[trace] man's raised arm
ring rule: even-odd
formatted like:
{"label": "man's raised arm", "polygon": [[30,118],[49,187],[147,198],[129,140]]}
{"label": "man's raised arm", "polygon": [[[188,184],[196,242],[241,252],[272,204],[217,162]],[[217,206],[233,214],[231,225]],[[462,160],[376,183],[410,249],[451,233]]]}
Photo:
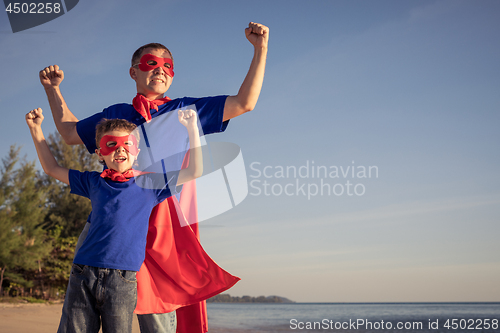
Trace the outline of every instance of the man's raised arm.
{"label": "man's raised arm", "polygon": [[237,95],[228,97],[225,102],[223,120],[225,121],[231,119],[244,113],[253,110],[256,104],[261,91],[264,75],[268,48],[269,28],[261,24],[250,22],[249,27],[245,29],[245,33],[248,40],[254,47],[254,55],[248,72],[239,90]]}
{"label": "man's raised arm", "polygon": [[45,68],[39,72],[40,81],[44,88],[49,102],[55,124],[58,131],[66,143],[70,145],[83,144],[83,143],[78,134],[76,128],[76,124],[78,120],[72,113],[67,106],[61,93],[59,86],[64,78],[64,72],[56,65]]}

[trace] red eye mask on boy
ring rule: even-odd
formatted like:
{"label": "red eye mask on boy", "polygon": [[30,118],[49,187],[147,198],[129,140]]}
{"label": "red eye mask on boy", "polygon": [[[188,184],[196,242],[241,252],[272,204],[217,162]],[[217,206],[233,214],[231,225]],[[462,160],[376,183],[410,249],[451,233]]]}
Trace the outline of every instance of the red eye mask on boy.
{"label": "red eye mask on boy", "polygon": [[167,75],[173,78],[174,76],[172,59],[168,58],[162,58],[155,56],[151,54],[146,54],[141,57],[140,62],[138,66],[141,71],[147,72],[159,67],[163,69]]}
{"label": "red eye mask on boy", "polygon": [[131,154],[135,156],[138,154],[138,145],[136,137],[133,135],[128,135],[119,137],[110,135],[106,135],[101,138],[100,143],[100,150],[102,155],[108,155],[110,154],[120,147],[122,147]]}

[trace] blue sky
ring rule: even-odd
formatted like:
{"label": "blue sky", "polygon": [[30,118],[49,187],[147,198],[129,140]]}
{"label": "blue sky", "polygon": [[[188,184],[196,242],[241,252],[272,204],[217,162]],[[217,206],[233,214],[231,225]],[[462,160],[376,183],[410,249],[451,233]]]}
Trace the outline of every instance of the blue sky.
{"label": "blue sky", "polygon": [[[47,134],[55,131],[45,94],[38,80],[38,71],[47,65],[58,64],[66,74],[61,89],[72,112],[81,119],[118,102],[130,102],[135,94],[135,85],[128,75],[131,54],[139,46],[155,40],[168,46],[174,54],[176,76],[168,95],[173,97],[236,94],[249,66],[253,51],[243,32],[250,20],[270,26],[269,54],[263,90],[255,111],[233,120],[225,133],[211,136],[208,140],[234,142],[241,147],[250,186],[247,198],[234,209],[200,224],[203,247],[222,267],[243,279],[228,292],[233,295],[279,295],[303,302],[464,301],[500,301],[500,246],[498,241],[500,209],[499,145],[500,105],[500,45],[498,41],[500,3],[496,1],[136,1],[82,1],[72,10],[54,21],[13,35],[5,13],[0,14],[0,58],[3,68],[0,90],[2,157],[6,156],[10,144],[20,144],[29,161],[36,157],[23,114],[36,107],[43,107],[46,117],[44,129]],[[351,177],[279,177],[279,169],[314,165],[329,169],[375,167],[379,173],[369,178]],[[309,198],[296,188],[312,188],[326,184],[346,189],[342,195],[319,193]],[[347,195],[347,182],[358,188],[358,194]],[[288,186],[290,195],[278,192]],[[267,180],[269,196],[263,192]]]}

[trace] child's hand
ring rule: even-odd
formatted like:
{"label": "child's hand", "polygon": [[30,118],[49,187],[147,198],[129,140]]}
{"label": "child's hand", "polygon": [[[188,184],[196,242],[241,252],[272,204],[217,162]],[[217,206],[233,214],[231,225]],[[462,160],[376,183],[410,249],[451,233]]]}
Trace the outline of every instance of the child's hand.
{"label": "child's hand", "polygon": [[178,113],[179,122],[188,128],[197,126],[197,115],[195,111],[191,109],[187,109],[189,110],[179,110]]}
{"label": "child's hand", "polygon": [[26,114],[26,121],[30,129],[31,128],[40,127],[43,121],[44,117],[42,113],[42,108],[38,108],[31,111]]}
{"label": "child's hand", "polygon": [[41,84],[46,88],[52,87],[56,87],[60,85],[64,78],[64,74],[62,70],[60,70],[58,65],[52,65],[54,66],[49,66],[40,71],[39,74]]}

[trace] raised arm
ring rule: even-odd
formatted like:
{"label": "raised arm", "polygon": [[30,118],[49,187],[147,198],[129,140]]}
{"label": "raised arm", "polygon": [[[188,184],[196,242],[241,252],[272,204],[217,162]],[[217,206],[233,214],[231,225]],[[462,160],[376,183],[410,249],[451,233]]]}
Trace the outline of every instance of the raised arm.
{"label": "raised arm", "polygon": [[40,162],[45,173],[50,176],[67,184],[69,184],[69,170],[58,165],[46,142],[41,128],[41,124],[44,119],[41,108],[37,108],[26,114],[26,121],[30,130]]}
{"label": "raised arm", "polygon": [[193,110],[179,110],[178,115],[179,121],[187,128],[189,139],[190,147],[189,164],[187,168],[180,170],[177,183],[179,185],[202,176],[203,172],[202,150],[197,122],[197,113]]}
{"label": "raised arm", "polygon": [[76,128],[76,124],[78,120],[72,113],[67,106],[61,93],[59,85],[64,80],[64,73],[56,64],[45,68],[39,72],[40,81],[44,88],[49,102],[55,124],[58,131],[66,143],[70,145],[83,144],[83,143],[78,134]]}
{"label": "raised arm", "polygon": [[244,113],[253,110],[256,104],[261,91],[264,75],[267,56],[269,32],[269,28],[261,24],[250,22],[249,27],[245,29],[245,33],[248,40],[254,47],[254,55],[248,72],[239,90],[237,95],[228,97],[225,102],[223,120],[225,121],[231,119]]}

